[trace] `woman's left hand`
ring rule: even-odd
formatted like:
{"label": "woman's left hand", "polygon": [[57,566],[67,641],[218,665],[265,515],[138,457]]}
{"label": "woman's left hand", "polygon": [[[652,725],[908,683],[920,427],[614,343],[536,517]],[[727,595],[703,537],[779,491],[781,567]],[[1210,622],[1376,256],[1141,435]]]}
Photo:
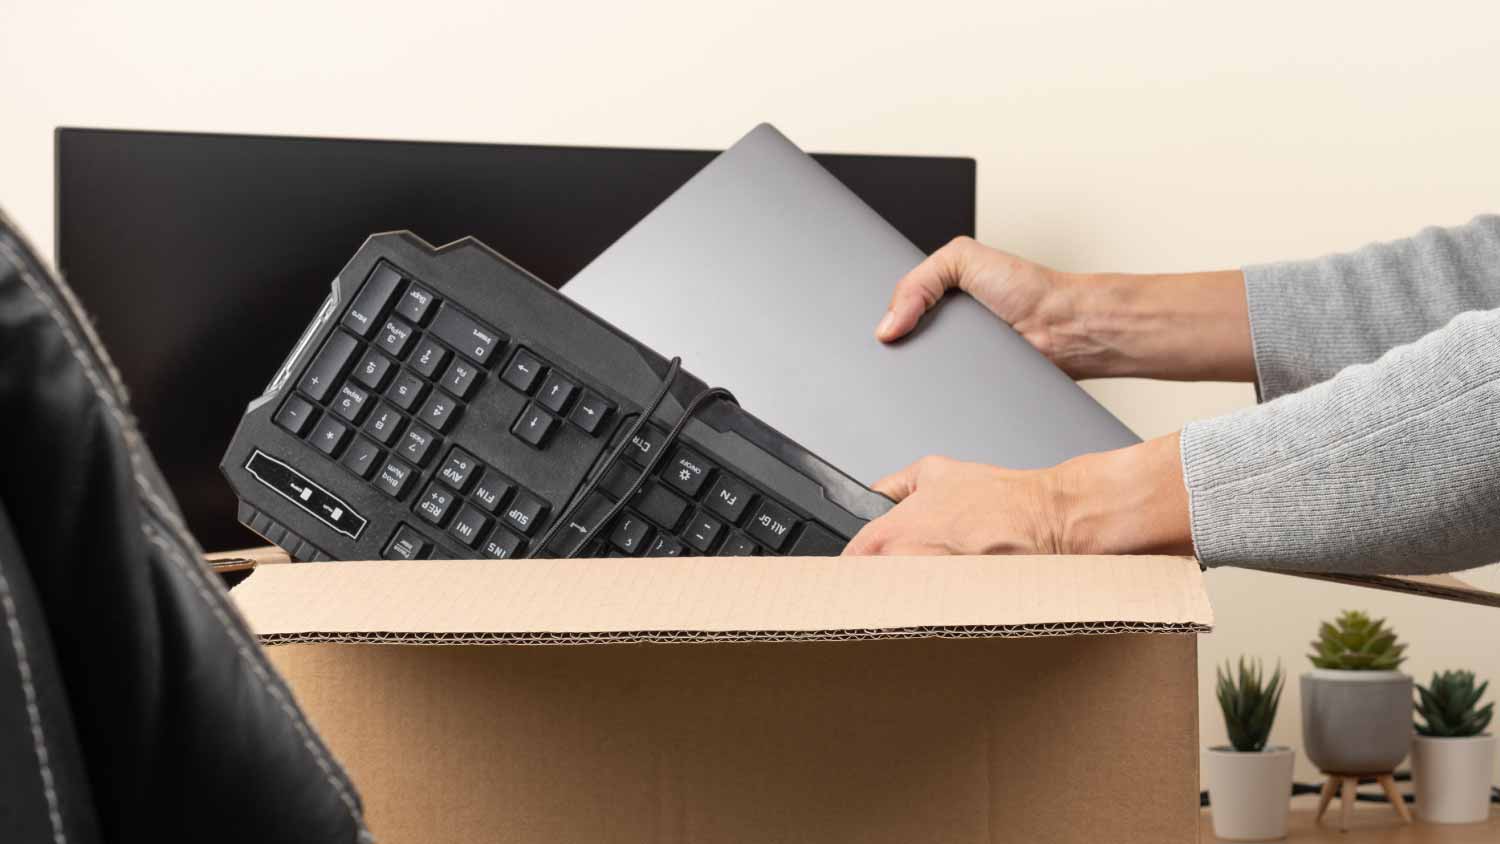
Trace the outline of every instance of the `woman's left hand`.
{"label": "woman's left hand", "polygon": [[1179,435],[1175,433],[1123,449],[1082,456],[1048,469],[1019,471],[937,457],[927,457],[872,486],[898,503],[892,510],[866,525],[845,548],[844,555],[1106,554],[1157,553],[1192,554],[1192,536],[1180,458]]}
{"label": "woman's left hand", "polygon": [[899,502],[889,513],[869,523],[846,547],[844,555],[1043,554],[1062,553],[1057,496],[1049,471],[1015,471],[936,456],[924,458],[902,470],[875,483],[872,488]]}

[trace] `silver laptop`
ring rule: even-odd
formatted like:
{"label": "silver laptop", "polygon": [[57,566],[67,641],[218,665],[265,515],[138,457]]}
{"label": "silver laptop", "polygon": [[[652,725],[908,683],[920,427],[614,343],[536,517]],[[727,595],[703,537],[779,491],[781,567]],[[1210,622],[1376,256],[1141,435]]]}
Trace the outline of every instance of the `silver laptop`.
{"label": "silver laptop", "polygon": [[925,318],[915,335],[891,347],[872,337],[896,281],[925,256],[846,187],[769,124],[762,124],[698,173],[569,282],[562,292],[665,356],[681,355],[684,367],[709,383],[730,388],[746,409],[866,484],[929,453],[1017,468],[1045,467],[1083,453],[1138,443],[1134,434],[1005,324],[968,297],[950,296]]}

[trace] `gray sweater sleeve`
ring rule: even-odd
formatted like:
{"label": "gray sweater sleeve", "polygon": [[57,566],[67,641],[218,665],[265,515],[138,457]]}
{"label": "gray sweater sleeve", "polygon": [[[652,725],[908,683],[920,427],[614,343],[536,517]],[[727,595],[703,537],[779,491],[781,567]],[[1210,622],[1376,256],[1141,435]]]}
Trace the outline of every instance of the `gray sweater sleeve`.
{"label": "gray sweater sleeve", "polygon": [[1287,570],[1368,573],[1448,572],[1500,559],[1500,229],[1500,218],[1486,216],[1456,230],[1427,230],[1411,240],[1365,248],[1351,255],[1247,269],[1246,276],[1261,396],[1272,401],[1241,412],[1188,425],[1182,431],[1182,454],[1196,554],[1207,565],[1239,565]]}
{"label": "gray sweater sleeve", "polygon": [[1483,215],[1460,227],[1427,229],[1410,238],[1367,246],[1353,252],[1308,260],[1249,266],[1244,271],[1260,397],[1269,400],[1327,380],[1349,365],[1369,362],[1390,349],[1415,340],[1444,325],[1461,312],[1500,308],[1500,215]]}

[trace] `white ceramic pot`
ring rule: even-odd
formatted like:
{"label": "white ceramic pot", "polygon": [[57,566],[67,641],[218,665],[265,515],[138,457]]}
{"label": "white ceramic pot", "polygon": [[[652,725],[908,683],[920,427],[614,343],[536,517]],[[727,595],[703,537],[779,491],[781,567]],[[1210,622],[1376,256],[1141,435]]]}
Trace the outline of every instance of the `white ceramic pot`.
{"label": "white ceramic pot", "polygon": [[1495,736],[1487,734],[1473,737],[1451,738],[1415,736],[1412,745],[1412,765],[1417,814],[1424,820],[1435,823],[1474,823],[1486,820],[1490,817],[1490,788],[1497,744]]}
{"label": "white ceramic pot", "polygon": [[1238,752],[1226,746],[1203,749],[1202,768],[1209,785],[1210,810],[1215,834],[1220,839],[1247,841],[1264,841],[1285,838],[1287,834],[1287,821],[1293,774],[1294,753],[1289,747],[1271,747],[1261,752]]}

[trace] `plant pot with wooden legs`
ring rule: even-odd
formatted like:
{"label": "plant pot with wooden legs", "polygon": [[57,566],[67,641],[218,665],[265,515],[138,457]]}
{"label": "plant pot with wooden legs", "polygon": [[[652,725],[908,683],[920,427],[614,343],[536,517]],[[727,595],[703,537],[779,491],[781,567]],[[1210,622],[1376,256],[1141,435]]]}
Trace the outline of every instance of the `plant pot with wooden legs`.
{"label": "plant pot with wooden legs", "polygon": [[1209,782],[1209,799],[1215,835],[1220,839],[1258,841],[1285,838],[1295,755],[1289,747],[1267,747],[1268,737],[1276,715],[1283,684],[1283,673],[1279,665],[1268,680],[1264,680],[1260,661],[1247,662],[1242,656],[1236,674],[1227,663],[1217,672],[1217,693],[1231,745],[1204,748],[1202,766]]}
{"label": "plant pot with wooden legs", "polygon": [[1477,706],[1488,685],[1487,681],[1476,686],[1474,672],[1458,670],[1435,673],[1429,687],[1417,686],[1419,698],[1415,705],[1419,720],[1414,724],[1417,734],[1412,741],[1412,762],[1417,814],[1425,821],[1452,824],[1475,823],[1487,820],[1490,815],[1491,778],[1496,752],[1496,737],[1483,732],[1492,719],[1494,703]]}
{"label": "plant pot with wooden legs", "polygon": [[1318,811],[1319,821],[1335,794],[1341,796],[1340,829],[1346,829],[1360,778],[1375,778],[1383,787],[1401,821],[1410,822],[1410,813],[1391,776],[1410,748],[1412,731],[1411,714],[1412,678],[1396,670],[1404,660],[1405,644],[1398,643],[1396,633],[1360,611],[1342,612],[1334,623],[1323,622],[1309,658],[1316,667],[1300,677],[1304,746],[1308,757],[1326,776]]}

